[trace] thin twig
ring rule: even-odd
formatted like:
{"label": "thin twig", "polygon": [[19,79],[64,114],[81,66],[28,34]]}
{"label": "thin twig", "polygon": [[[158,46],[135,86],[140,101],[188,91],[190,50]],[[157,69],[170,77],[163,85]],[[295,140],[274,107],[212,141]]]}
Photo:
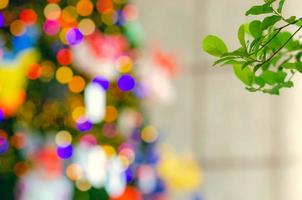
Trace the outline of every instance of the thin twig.
{"label": "thin twig", "polygon": [[302,28],[302,26],[298,28],[285,43],[275,52],[266,60],[260,65],[262,66],[267,63],[271,60],[285,47],[290,41]]}

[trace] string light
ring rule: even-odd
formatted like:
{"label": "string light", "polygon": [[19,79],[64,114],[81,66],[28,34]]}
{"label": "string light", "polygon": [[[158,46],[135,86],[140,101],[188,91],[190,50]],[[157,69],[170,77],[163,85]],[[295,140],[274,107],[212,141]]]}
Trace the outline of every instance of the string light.
{"label": "string light", "polygon": [[66,35],[66,41],[67,41],[69,45],[76,45],[80,43],[83,39],[83,35],[79,30],[78,28],[73,28],[69,30]]}
{"label": "string light", "polygon": [[10,26],[10,30],[13,35],[16,36],[20,36],[24,34],[26,30],[25,24],[20,20],[16,20],[12,22]]}
{"label": "string light", "polygon": [[71,91],[75,93],[79,93],[83,91],[85,87],[85,80],[80,76],[74,76],[69,83],[68,86],[70,90]]}
{"label": "string light", "polygon": [[56,134],[55,139],[55,143],[59,146],[64,147],[70,145],[72,141],[72,137],[70,133],[67,131],[63,131],[65,130],[61,131],[60,131]]}
{"label": "string light", "polygon": [[68,23],[71,23],[76,21],[78,16],[78,14],[76,8],[73,6],[68,6],[64,8],[62,12],[62,20]]}
{"label": "string light", "polygon": [[5,22],[5,18],[2,12],[0,12],[0,28],[2,28],[4,26]]}
{"label": "string light", "polygon": [[70,82],[73,78],[73,73],[71,69],[68,67],[64,66],[62,67],[61,67],[57,70],[56,75],[56,77],[57,81],[63,84],[66,84]]}
{"label": "string light", "polygon": [[122,75],[118,80],[118,85],[119,89],[125,92],[128,92],[132,90],[135,86],[135,82],[134,78],[130,75],[128,74],[124,74],[126,75]]}
{"label": "string light", "polygon": [[152,143],[156,141],[158,137],[158,132],[155,127],[151,126],[148,126],[146,127],[142,130],[141,135],[142,140],[148,143]]}
{"label": "string light", "polygon": [[34,25],[37,21],[37,15],[35,11],[31,9],[25,9],[21,11],[20,15],[20,19],[27,25]]}
{"label": "string light", "polygon": [[76,7],[77,13],[82,16],[89,16],[93,11],[93,7],[94,9],[93,3],[89,0],[81,0],[77,3]]}
{"label": "string light", "polygon": [[80,32],[84,34],[83,35],[87,36],[92,34],[93,32],[94,34],[95,28],[95,24],[91,19],[87,18],[88,19],[84,19],[80,21],[78,26],[80,31],[82,31]]}
{"label": "string light", "polygon": [[49,20],[56,20],[60,17],[61,13],[61,9],[59,5],[55,4],[47,4],[45,8],[44,9],[44,13],[45,17]]}
{"label": "string light", "polygon": [[73,149],[72,145],[69,145],[65,146],[58,146],[57,149],[57,154],[61,159],[66,160],[71,158],[73,153]]}
{"label": "string light", "polygon": [[0,9],[3,9],[7,7],[9,3],[9,0],[1,0],[0,3]]}
{"label": "string light", "polygon": [[59,63],[59,64],[63,65],[67,65],[71,64],[73,59],[73,55],[71,51],[71,50],[65,48],[60,50],[59,50],[57,54],[57,59]]}
{"label": "string light", "polygon": [[44,31],[47,35],[52,36],[56,35],[60,30],[60,23],[58,21],[54,20],[47,20],[44,22],[43,29]]}

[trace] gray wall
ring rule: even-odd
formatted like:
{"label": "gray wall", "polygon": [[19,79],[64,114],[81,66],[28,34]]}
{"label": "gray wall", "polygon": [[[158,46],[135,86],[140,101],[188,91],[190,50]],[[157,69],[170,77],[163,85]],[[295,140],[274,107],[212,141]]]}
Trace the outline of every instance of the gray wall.
{"label": "gray wall", "polygon": [[[242,15],[251,5],[261,0],[138,0],[134,0],[140,7],[140,19],[146,31],[147,39],[161,41],[162,45],[168,50],[176,51],[181,55],[185,71],[184,75],[175,82],[178,92],[178,98],[175,104],[168,107],[154,108],[152,115],[155,123],[165,131],[166,140],[176,146],[178,151],[183,152],[190,151],[196,154],[204,168],[205,180],[200,190],[203,191],[206,200],[302,200],[302,118],[302,79],[297,78],[295,89],[284,91],[281,97],[270,96],[261,94],[253,94],[246,91],[243,86],[234,76],[231,70],[227,68],[220,69],[211,67],[212,59],[199,50],[201,39],[208,34],[216,34],[225,39],[231,48],[239,44],[236,39],[237,26],[249,19]],[[298,15],[302,8],[302,2],[298,0],[287,0],[286,11]]]}

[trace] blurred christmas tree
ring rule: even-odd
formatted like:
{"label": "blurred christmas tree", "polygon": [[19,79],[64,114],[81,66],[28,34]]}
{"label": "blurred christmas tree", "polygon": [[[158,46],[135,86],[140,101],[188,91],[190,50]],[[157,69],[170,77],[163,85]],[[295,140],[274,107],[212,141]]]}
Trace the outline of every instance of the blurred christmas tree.
{"label": "blurred christmas tree", "polygon": [[[172,57],[159,50],[154,50],[152,56],[144,57],[139,48],[144,37],[140,26],[136,21],[138,10],[134,5],[125,0],[0,0],[0,121],[0,189],[1,199],[10,199],[33,200],[37,199],[50,200],[82,199],[141,200],[160,200],[167,199],[164,181],[158,174],[159,153],[155,147],[160,136],[157,128],[149,124],[149,120],[144,114],[144,104],[170,101],[173,95],[170,80],[178,70]],[[200,175],[195,163],[189,165],[196,171],[194,185],[199,184]],[[163,162],[161,171],[168,173],[173,166]]]}

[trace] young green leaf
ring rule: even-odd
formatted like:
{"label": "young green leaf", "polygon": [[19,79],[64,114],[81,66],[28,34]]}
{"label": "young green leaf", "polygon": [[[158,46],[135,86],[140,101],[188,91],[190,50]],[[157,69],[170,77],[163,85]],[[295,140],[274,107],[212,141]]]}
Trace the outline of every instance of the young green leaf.
{"label": "young green leaf", "polygon": [[246,16],[251,15],[258,15],[262,14],[271,13],[273,12],[273,10],[270,3],[265,3],[267,4],[256,6],[254,6],[246,12]]}
{"label": "young green leaf", "polygon": [[245,67],[247,68],[242,69],[242,65],[238,64],[237,65],[233,65],[233,68],[234,72],[239,79],[240,80],[245,84],[248,86],[251,86],[253,83],[254,77],[253,72],[249,69],[251,68]]}
{"label": "young green leaf", "polygon": [[272,16],[267,17],[263,20],[262,25],[262,30],[264,30],[268,29],[268,28],[273,26],[282,19],[280,16],[274,15]]}
{"label": "young green leaf", "polygon": [[280,0],[279,5],[277,11],[278,12],[281,14],[282,13],[285,1],[286,0]]}
{"label": "young green leaf", "polygon": [[297,16],[292,16],[287,19],[286,20],[287,22],[291,24],[295,23],[297,18],[295,17]]}
{"label": "young green leaf", "polygon": [[277,83],[276,77],[276,73],[271,71],[264,71],[261,75],[260,77],[268,84],[271,85],[273,85]]}
{"label": "young green leaf", "polygon": [[282,66],[283,68],[288,69],[296,69],[297,67],[297,63],[284,63]]}
{"label": "young green leaf", "polygon": [[301,19],[295,23],[297,26],[301,27],[302,25],[302,20]]}
{"label": "young green leaf", "polygon": [[283,83],[287,75],[288,74],[282,71],[278,71],[277,73],[276,71],[276,81],[279,83]]}
{"label": "young green leaf", "polygon": [[240,43],[244,49],[248,48],[246,47],[245,34],[245,26],[243,25],[241,25],[238,31],[238,38]]}
{"label": "young green leaf", "polygon": [[302,73],[302,62],[298,62],[296,63],[284,63],[282,66],[283,68],[288,69],[295,69],[301,73]]}
{"label": "young green leaf", "polygon": [[220,59],[218,59],[218,60],[214,62],[213,66],[215,66],[221,63],[232,60],[236,60],[237,57],[231,56],[227,56],[229,57],[224,57]]}
{"label": "young green leaf", "polygon": [[219,37],[212,35],[208,35],[203,41],[203,45],[202,43],[203,50],[211,55],[218,57],[219,57],[228,52],[228,49],[224,42]]}
{"label": "young green leaf", "polygon": [[265,82],[263,79],[264,78],[258,77],[255,78],[255,83],[261,87],[264,87],[266,83]]}
{"label": "young green leaf", "polygon": [[262,26],[262,22],[258,20],[255,20],[251,22],[249,26],[249,29],[251,33],[254,38],[258,38],[262,36],[262,31],[263,33]]}

